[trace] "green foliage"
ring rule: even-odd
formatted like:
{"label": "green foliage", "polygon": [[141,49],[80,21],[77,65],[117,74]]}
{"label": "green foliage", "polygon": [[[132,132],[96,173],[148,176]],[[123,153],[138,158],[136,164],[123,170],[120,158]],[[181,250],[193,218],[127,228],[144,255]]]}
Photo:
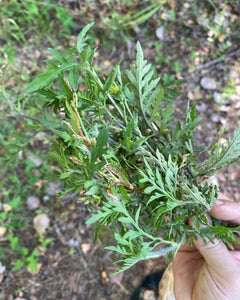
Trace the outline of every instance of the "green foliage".
{"label": "green foliage", "polygon": [[[111,11],[111,16],[103,18],[103,22],[106,27],[110,27],[114,30],[117,31],[121,30],[128,29],[141,24],[148,20],[152,16],[161,9],[163,5],[166,1],[165,0],[160,3],[157,1],[151,1],[147,0],[140,8],[139,4],[135,4],[134,1],[123,1],[123,3],[115,3],[120,1],[109,1],[108,6]],[[118,6],[123,7],[123,11],[128,13],[121,13],[117,10]]]}
{"label": "green foliage", "polygon": [[[38,120],[40,128],[52,131],[52,148],[49,156],[58,162],[62,170],[58,175],[66,190],[74,190],[80,193],[80,199],[92,208],[93,214],[87,223],[98,223],[97,235],[101,229],[110,228],[114,234],[116,245],[107,248],[120,253],[121,257],[119,261],[123,263],[121,270],[125,270],[140,260],[168,253],[174,254],[187,239],[192,243],[197,234],[212,241],[215,235],[228,244],[235,240],[232,229],[226,225],[215,222],[206,229],[201,229],[201,224],[209,225],[205,215],[210,209],[218,197],[218,187],[203,181],[205,175],[211,175],[221,170],[224,166],[240,160],[240,127],[236,131],[225,147],[215,142],[209,149],[196,147],[194,143],[194,131],[200,121],[196,114],[196,109],[187,105],[185,119],[177,124],[173,124],[173,108],[174,98],[178,95],[181,82],[174,80],[166,75],[160,78],[153,67],[145,60],[140,43],[137,43],[137,52],[136,61],[122,74],[119,64],[114,67],[107,78],[102,78],[97,74],[93,65],[94,50],[89,47],[87,32],[93,24],[88,24],[78,36],[77,47],[71,51],[72,55],[64,55],[50,49],[53,58],[47,61],[48,69],[44,74],[40,75],[26,88],[24,92],[35,92],[45,96],[43,115]],[[209,158],[202,163],[199,159],[199,154],[203,152],[209,153]],[[185,223],[190,216],[196,216],[192,227]],[[162,249],[157,252],[153,251],[157,246]],[[63,119],[58,118],[60,111]]]}
{"label": "green foliage", "polygon": [[48,244],[50,244],[53,240],[53,238],[44,238],[46,237],[42,234],[39,234],[39,241],[41,246],[45,251],[47,248]]}
{"label": "green foliage", "polygon": [[[28,270],[35,271],[38,261],[38,253],[26,244],[26,240],[20,238],[32,222],[32,215],[26,207],[26,198],[34,193],[39,196],[39,191],[34,185],[42,179],[49,171],[50,167],[45,160],[39,168],[35,163],[24,155],[22,149],[27,146],[26,139],[29,142],[35,134],[30,133],[31,127],[24,127],[22,122],[22,126],[19,133],[19,121],[10,119],[10,122],[3,122],[0,135],[1,143],[0,149],[1,157],[0,161],[1,165],[1,174],[0,187],[1,191],[0,216],[0,226],[6,228],[8,233],[8,243],[1,244],[0,251],[2,260],[8,261],[9,266],[13,266],[13,270],[18,270],[22,267],[27,267]],[[42,247],[46,248],[50,240],[42,237],[39,241]],[[33,148],[35,155],[42,157],[40,153]],[[31,247],[38,246],[32,242]],[[4,118],[8,118],[5,114]],[[28,151],[30,150],[28,146]]]}
{"label": "green foliage", "polygon": [[48,25],[54,21],[52,20],[57,20],[61,26],[61,30],[62,34],[70,33],[70,26],[74,25],[72,18],[68,13],[66,9],[59,6],[55,3],[50,0],[44,1],[29,0],[21,1],[12,0],[8,1],[4,0],[5,1],[1,1],[0,8],[1,12],[0,14],[1,20],[0,22],[4,39],[8,42],[12,39],[20,43],[26,43],[27,41],[26,35],[29,35],[37,32],[41,33],[48,31],[51,26]]}
{"label": "green foliage", "polygon": [[10,243],[10,249],[15,251],[17,255],[19,258],[14,261],[13,264],[13,270],[19,270],[24,264],[26,265],[28,270],[32,271],[36,271],[37,270],[37,266],[39,254],[36,248],[33,250],[31,254],[29,254],[29,249],[25,247],[19,245],[19,238],[14,236],[10,234],[8,234],[7,237]]}

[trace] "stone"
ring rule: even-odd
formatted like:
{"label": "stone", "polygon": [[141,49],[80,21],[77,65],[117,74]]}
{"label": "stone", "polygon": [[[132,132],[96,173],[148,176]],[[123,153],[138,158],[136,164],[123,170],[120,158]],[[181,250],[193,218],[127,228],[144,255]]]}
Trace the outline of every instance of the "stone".
{"label": "stone", "polygon": [[48,227],[49,229],[50,224],[50,220],[48,216],[45,214],[40,214],[36,216],[35,216],[33,220],[35,230],[40,234],[46,233],[45,232]]}
{"label": "stone", "polygon": [[164,39],[164,27],[162,26],[158,28],[157,27],[155,34],[156,32],[156,37],[161,41],[165,40]]}
{"label": "stone", "polygon": [[202,103],[198,104],[196,108],[197,110],[198,111],[202,113],[206,111],[207,110],[207,106],[204,102],[200,102]]}
{"label": "stone", "polygon": [[221,94],[215,91],[214,90],[213,96],[214,100],[215,100],[215,102],[219,103],[223,103],[222,102]]}
{"label": "stone", "polygon": [[48,185],[47,189],[46,190],[47,195],[52,196],[56,196],[59,191],[60,193],[60,188],[59,190],[57,182],[50,182]]}
{"label": "stone", "polygon": [[0,226],[0,238],[4,236],[6,234],[7,230],[7,228],[3,227]]}
{"label": "stone", "polygon": [[220,116],[218,114],[214,113],[211,115],[211,121],[215,123],[216,123],[220,121]]}
{"label": "stone", "polygon": [[27,206],[29,210],[34,210],[38,208],[39,208],[40,204],[40,199],[38,197],[34,196],[29,196],[27,199]]}
{"label": "stone", "polygon": [[0,274],[3,274],[5,272],[6,268],[3,264],[2,266],[2,262],[0,260]]}
{"label": "stone", "polygon": [[215,79],[208,77],[203,77],[200,82],[200,84],[202,87],[203,88],[209,90],[213,90],[217,88],[217,85]]}

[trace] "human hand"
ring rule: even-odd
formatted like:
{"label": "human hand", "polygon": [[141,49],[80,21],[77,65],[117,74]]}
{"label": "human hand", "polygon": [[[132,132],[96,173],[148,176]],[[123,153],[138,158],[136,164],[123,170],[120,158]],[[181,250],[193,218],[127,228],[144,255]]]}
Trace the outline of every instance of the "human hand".
{"label": "human hand", "polygon": [[[175,300],[240,300],[240,246],[234,245],[234,250],[229,250],[222,241],[215,239],[214,244],[209,241],[206,245],[201,238],[198,238],[193,247],[185,244],[181,247],[173,261],[174,287]],[[231,201],[227,200],[225,196],[220,195],[209,214],[218,219],[223,220],[236,225],[240,225],[240,205]],[[237,237],[238,242],[240,242],[240,237]]]}

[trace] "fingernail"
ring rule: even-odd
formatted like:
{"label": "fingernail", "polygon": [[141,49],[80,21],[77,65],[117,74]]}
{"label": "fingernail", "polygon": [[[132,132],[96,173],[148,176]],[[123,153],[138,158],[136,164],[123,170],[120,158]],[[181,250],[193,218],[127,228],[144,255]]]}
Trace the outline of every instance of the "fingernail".
{"label": "fingernail", "polygon": [[214,203],[219,206],[224,205],[224,201],[220,200],[218,200]]}

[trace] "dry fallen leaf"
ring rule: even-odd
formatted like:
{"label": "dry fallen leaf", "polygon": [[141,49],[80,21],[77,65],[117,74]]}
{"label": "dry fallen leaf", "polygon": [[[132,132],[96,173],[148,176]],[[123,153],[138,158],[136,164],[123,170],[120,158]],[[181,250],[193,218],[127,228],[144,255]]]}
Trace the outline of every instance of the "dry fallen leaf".
{"label": "dry fallen leaf", "polygon": [[12,211],[12,207],[9,205],[5,203],[3,205],[3,210],[6,211]]}
{"label": "dry fallen leaf", "polygon": [[90,250],[91,246],[91,244],[87,243],[82,243],[81,246],[81,248],[84,254],[85,254]]}
{"label": "dry fallen leaf", "polygon": [[103,62],[104,66],[110,66],[111,64],[111,62],[107,60],[104,60]]}
{"label": "dry fallen leaf", "polygon": [[109,278],[106,271],[102,271],[101,274],[102,283],[105,284],[109,281]]}

